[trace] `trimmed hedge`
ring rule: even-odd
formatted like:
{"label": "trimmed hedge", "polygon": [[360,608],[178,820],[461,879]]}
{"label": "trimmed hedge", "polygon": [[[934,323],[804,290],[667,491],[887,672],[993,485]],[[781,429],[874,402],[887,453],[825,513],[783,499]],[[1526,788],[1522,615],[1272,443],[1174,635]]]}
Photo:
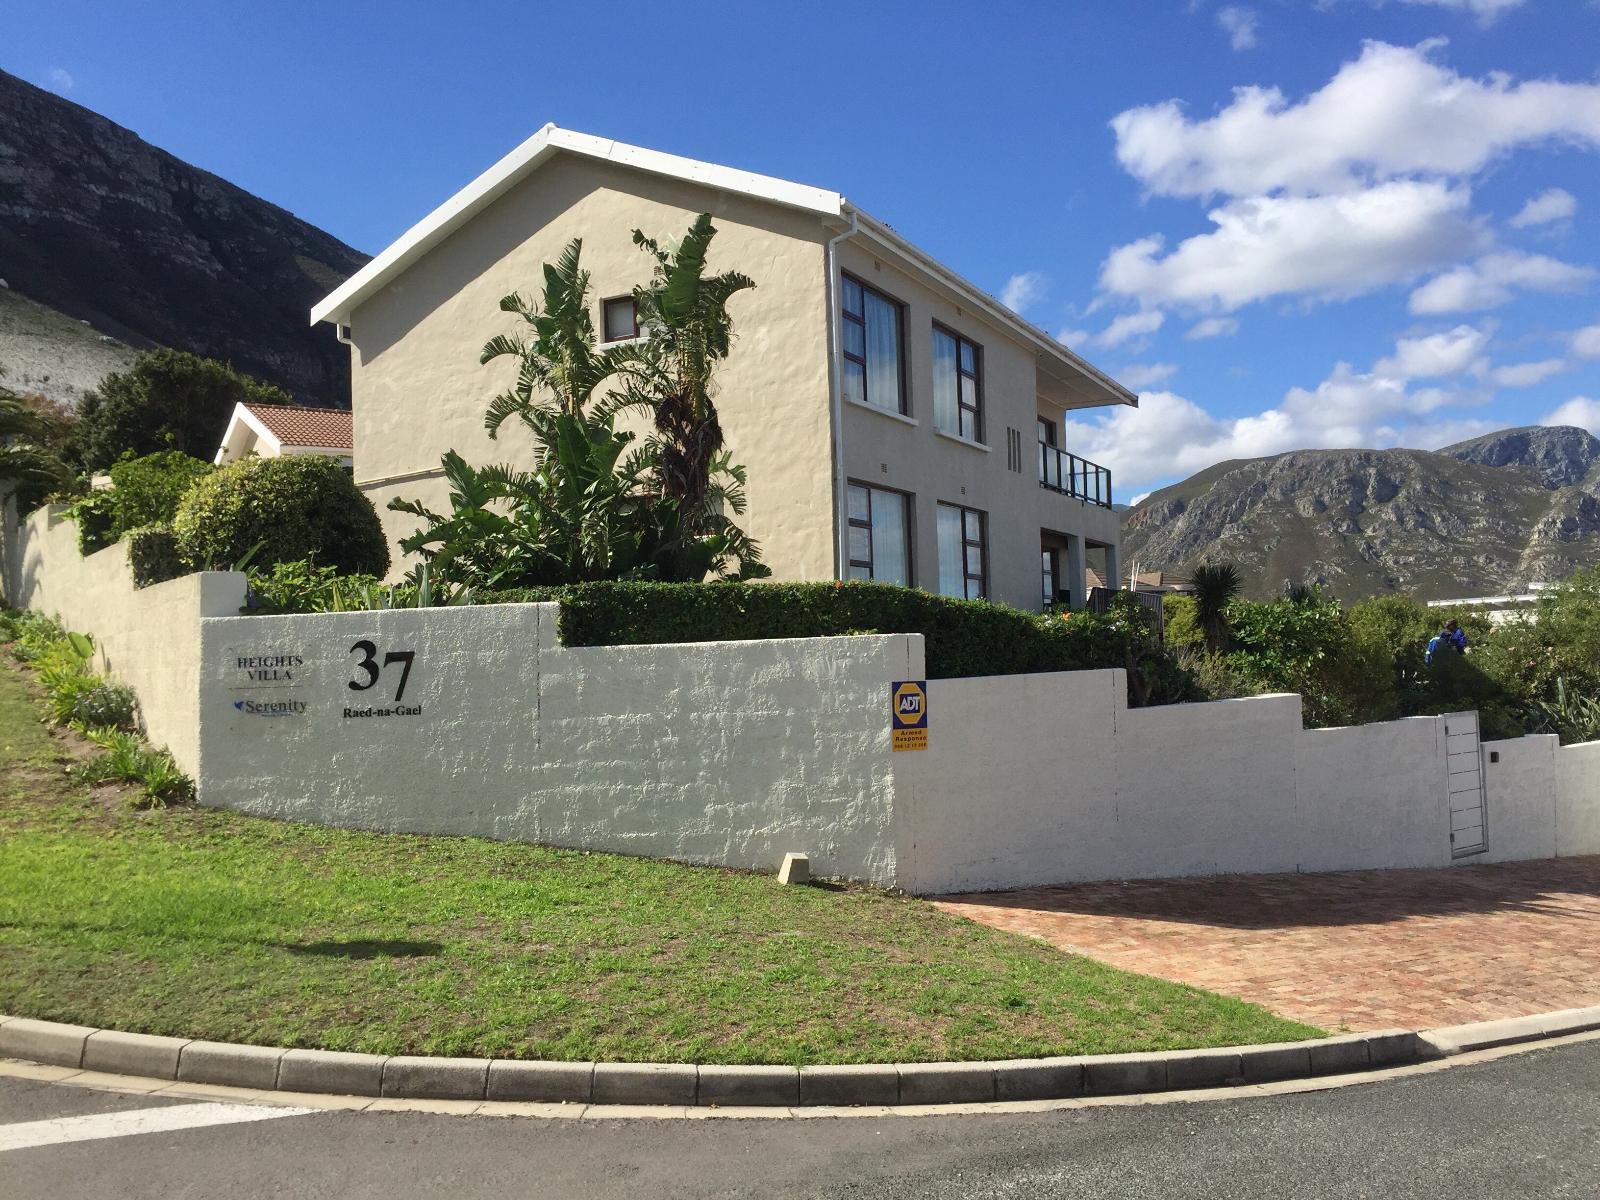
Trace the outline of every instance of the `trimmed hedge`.
{"label": "trimmed hedge", "polygon": [[256,567],[305,560],[346,573],[387,574],[390,558],[381,523],[372,503],[356,488],[348,472],[334,460],[314,455],[266,458],[250,457],[221,468],[196,482],[181,502],[172,525],[183,560],[196,569],[228,569],[248,557]]}
{"label": "trimmed hedge", "polygon": [[129,559],[135,586],[141,588],[183,576],[190,572],[179,551],[176,538],[171,528],[165,525],[150,525],[130,530],[126,536]]}
{"label": "trimmed hedge", "polygon": [[926,672],[930,679],[1107,668],[1128,668],[1134,703],[1164,703],[1193,697],[1193,681],[1160,648],[1151,615],[1134,602],[1118,604],[1105,616],[1084,612],[1042,616],[982,601],[959,600],[905,587],[870,583],[702,583],[605,582],[552,588],[517,589],[479,598],[482,603],[560,601],[559,634],[564,645],[583,646],[814,637],[867,633],[920,633],[926,638]]}

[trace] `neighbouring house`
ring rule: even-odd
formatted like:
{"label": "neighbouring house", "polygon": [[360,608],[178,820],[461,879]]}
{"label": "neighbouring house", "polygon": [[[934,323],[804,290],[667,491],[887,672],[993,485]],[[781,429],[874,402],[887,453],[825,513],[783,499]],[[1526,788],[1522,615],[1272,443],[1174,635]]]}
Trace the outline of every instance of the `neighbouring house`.
{"label": "neighbouring house", "polygon": [[718,230],[709,268],[743,270],[758,286],[731,301],[738,341],[719,377],[718,407],[727,447],[749,470],[747,526],[778,580],[877,579],[1039,609],[1046,603],[1084,605],[1086,564],[1117,580],[1119,532],[1108,470],[1071,453],[1064,422],[1080,409],[1138,403],[1133,393],[837,193],[547,126],[427,216],[311,311],[312,322],[329,321],[351,346],[356,482],[378,507],[393,540],[415,528],[415,518],[386,510],[391,497],[415,498],[448,509],[439,457],[452,448],[475,463],[504,461],[521,450],[514,439],[490,441],[482,425],[486,402],[514,378],[509,360],[477,365],[484,341],[516,323],[497,304],[510,291],[538,294],[542,270],[574,236],[583,238],[583,264],[592,277],[596,327],[610,341],[640,337],[630,294],[652,265],[629,237],[635,227],[660,238],[680,234],[698,212],[711,212]]}
{"label": "neighbouring house", "polygon": [[254,454],[264,457],[305,454],[315,454],[339,459],[348,467],[352,462],[352,418],[349,410],[243,403],[236,404],[214,462],[220,466]]}

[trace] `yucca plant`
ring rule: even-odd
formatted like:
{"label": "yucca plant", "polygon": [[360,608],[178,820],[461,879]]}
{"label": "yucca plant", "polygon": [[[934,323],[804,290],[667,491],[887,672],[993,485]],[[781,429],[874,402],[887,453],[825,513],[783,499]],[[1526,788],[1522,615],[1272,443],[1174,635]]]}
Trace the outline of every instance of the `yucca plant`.
{"label": "yucca plant", "polygon": [[1230,562],[1204,563],[1195,568],[1191,576],[1196,609],[1196,619],[1202,630],[1208,650],[1213,654],[1222,652],[1228,642],[1227,608],[1237,598],[1241,588],[1241,580],[1237,567]]}

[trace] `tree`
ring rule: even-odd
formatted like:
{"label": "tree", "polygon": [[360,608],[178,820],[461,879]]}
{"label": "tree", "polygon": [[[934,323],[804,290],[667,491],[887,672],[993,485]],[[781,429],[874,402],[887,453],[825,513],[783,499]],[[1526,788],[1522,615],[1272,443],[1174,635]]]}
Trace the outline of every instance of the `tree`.
{"label": "tree", "polygon": [[209,461],[214,457],[236,403],[292,404],[293,398],[276,386],[235,371],[230,365],[184,352],[164,349],[141,353],[127,371],[110,373],[79,405],[80,423],[68,447],[69,458],[84,471],[102,471],[130,450],[136,457],[171,449]]}
{"label": "tree", "polygon": [[64,485],[70,478],[70,472],[55,452],[60,426],[28,399],[0,386],[0,502],[13,493],[17,493],[20,511],[29,511],[47,493]]}
{"label": "tree", "polygon": [[1227,643],[1228,633],[1226,610],[1237,597],[1242,586],[1237,567],[1231,563],[1206,563],[1197,567],[1191,575],[1197,618],[1209,649],[1213,653],[1220,653]]}

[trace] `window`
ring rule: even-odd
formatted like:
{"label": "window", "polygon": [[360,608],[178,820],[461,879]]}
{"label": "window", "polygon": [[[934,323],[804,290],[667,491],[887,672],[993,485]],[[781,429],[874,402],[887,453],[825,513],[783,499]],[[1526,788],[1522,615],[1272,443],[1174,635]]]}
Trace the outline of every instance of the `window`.
{"label": "window", "polygon": [[1057,602],[1058,549],[1046,547],[1042,549],[1042,599],[1047,610]]}
{"label": "window", "polygon": [[986,594],[985,569],[985,515],[977,510],[940,502],[937,512],[937,528],[939,563],[939,589],[942,594],[971,599],[983,598]]}
{"label": "window", "polygon": [[903,414],[909,411],[904,383],[903,338],[903,306],[849,276],[844,276],[842,287],[842,372],[843,394],[846,399]]}
{"label": "window", "polygon": [[602,304],[603,326],[603,341],[612,342],[632,339],[639,336],[636,305],[632,296],[604,300]]}
{"label": "window", "polygon": [[1039,441],[1043,444],[1054,447],[1057,443],[1056,425],[1053,421],[1040,416],[1037,420]]}
{"label": "window", "polygon": [[909,540],[908,497],[900,492],[851,483],[848,488],[849,551],[848,578],[855,580],[871,580],[909,586],[911,577]]}
{"label": "window", "polygon": [[939,430],[976,442],[983,441],[980,382],[981,348],[974,343],[939,326],[933,328],[934,359],[933,368],[935,423]]}

